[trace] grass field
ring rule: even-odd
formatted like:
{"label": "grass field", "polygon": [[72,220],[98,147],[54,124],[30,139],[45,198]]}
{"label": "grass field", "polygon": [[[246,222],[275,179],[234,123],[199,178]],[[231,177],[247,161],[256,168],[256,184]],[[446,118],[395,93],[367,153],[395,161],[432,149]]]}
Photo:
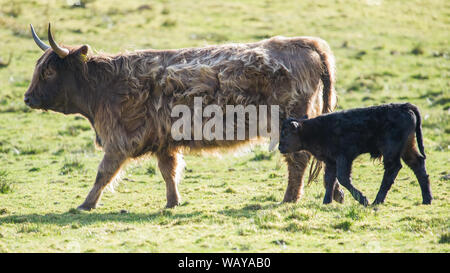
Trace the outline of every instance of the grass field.
{"label": "grass field", "polygon": [[[450,3],[444,0],[406,1],[369,0],[365,1],[208,1],[204,0],[170,1],[108,1],[93,0],[81,2],[85,7],[73,6],[77,1],[0,1],[0,252],[450,252],[450,46],[449,42]],[[182,205],[174,209],[165,209],[165,184],[153,158],[129,165],[115,193],[105,192],[99,208],[91,212],[80,212],[75,209],[84,199],[93,183],[102,154],[94,145],[95,135],[88,122],[80,117],[30,110],[23,104],[23,96],[30,82],[35,62],[42,54],[31,38],[28,25],[33,23],[41,38],[46,38],[46,25],[51,20],[56,38],[62,44],[89,44],[95,51],[116,52],[146,48],[179,48],[231,42],[252,42],[276,35],[293,36],[318,36],[328,41],[336,56],[338,79],[339,110],[391,102],[411,102],[420,107],[423,118],[424,141],[434,200],[431,206],[421,205],[420,188],[412,172],[404,165],[383,206],[363,208],[346,192],[345,204],[321,205],[324,192],[321,179],[306,187],[304,197],[296,204],[280,204],[287,182],[287,169],[279,152],[269,153],[266,146],[256,147],[244,154],[218,157],[185,156],[187,166],[179,188],[183,199]],[[384,171],[381,163],[370,161],[368,156],[361,156],[354,163],[354,182],[373,202]]]}

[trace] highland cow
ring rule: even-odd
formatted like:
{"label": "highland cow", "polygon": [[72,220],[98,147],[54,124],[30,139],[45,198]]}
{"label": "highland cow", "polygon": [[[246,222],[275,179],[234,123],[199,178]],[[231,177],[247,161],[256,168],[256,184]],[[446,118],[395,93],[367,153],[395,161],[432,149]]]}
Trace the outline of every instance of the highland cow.
{"label": "highland cow", "polygon": [[[334,57],[326,42],[318,38],[306,37],[287,38],[275,37],[258,42],[243,44],[231,44],[174,50],[143,50],[114,55],[104,54],[91,54],[88,46],[60,46],[54,41],[49,24],[48,35],[50,46],[40,40],[31,26],[34,41],[44,52],[37,62],[32,80],[23,100],[31,108],[55,111],[65,114],[80,114],[88,119],[96,133],[96,142],[104,151],[104,157],[99,166],[94,186],[79,209],[88,210],[95,208],[104,188],[109,184],[128,160],[148,154],[157,156],[159,168],[166,183],[167,208],[179,205],[180,199],[177,185],[184,167],[182,152],[188,150],[206,150],[216,148],[231,148],[241,144],[248,143],[250,139],[236,141],[218,140],[174,140],[171,136],[171,129],[174,119],[171,115],[172,108],[177,105],[187,105],[192,108],[194,97],[201,97],[204,104],[218,104],[225,113],[225,105],[279,105],[281,120],[289,116],[300,117],[306,114],[313,116],[332,111],[336,105]],[[289,173],[287,189],[284,198],[285,202],[296,202],[302,193],[304,173],[311,156],[306,151],[286,155]],[[334,198],[339,201],[343,201],[343,191],[336,188]]]}
{"label": "highland cow", "polygon": [[[289,118],[283,122],[279,147],[280,153],[289,153],[304,150],[308,151],[321,161],[325,162],[324,182],[326,191],[323,203],[327,204],[332,202],[331,196],[337,184],[336,178],[342,186],[348,189],[354,198],[364,206],[368,206],[368,200],[360,191],[353,186],[351,178],[351,169],[353,160],[361,154],[370,153],[372,158],[383,158],[384,168],[385,170],[381,186],[373,204],[383,203],[401,167],[400,157],[413,170],[419,182],[422,193],[423,204],[431,204],[432,198],[429,179],[425,166],[425,154],[422,136],[421,117],[417,107],[408,103],[403,104],[389,104],[364,108],[354,109],[322,115],[308,120],[307,116],[300,119]],[[416,138],[420,153],[416,150],[414,134]]]}

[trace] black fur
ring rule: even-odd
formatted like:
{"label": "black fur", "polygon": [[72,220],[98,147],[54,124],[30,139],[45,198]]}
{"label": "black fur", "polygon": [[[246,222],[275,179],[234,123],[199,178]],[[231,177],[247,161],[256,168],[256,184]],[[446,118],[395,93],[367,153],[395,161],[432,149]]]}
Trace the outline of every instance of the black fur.
{"label": "black fur", "polygon": [[[425,166],[425,153],[423,144],[420,112],[417,107],[409,103],[403,104],[392,104],[354,109],[322,115],[312,119],[303,118],[298,120],[290,118],[283,122],[279,148],[280,152],[287,153],[303,150],[307,150],[317,158],[325,163],[325,178],[326,191],[324,203],[331,203],[331,194],[336,184],[336,177],[342,185],[350,191],[354,198],[364,205],[368,205],[367,198],[351,184],[351,166],[354,159],[361,154],[368,153],[374,158],[383,157],[385,171],[381,187],[375,200],[375,204],[383,203],[387,193],[401,168],[400,157],[415,173],[421,187],[424,204],[430,204],[432,199],[429,181]],[[416,150],[414,140],[415,133],[421,156]]]}

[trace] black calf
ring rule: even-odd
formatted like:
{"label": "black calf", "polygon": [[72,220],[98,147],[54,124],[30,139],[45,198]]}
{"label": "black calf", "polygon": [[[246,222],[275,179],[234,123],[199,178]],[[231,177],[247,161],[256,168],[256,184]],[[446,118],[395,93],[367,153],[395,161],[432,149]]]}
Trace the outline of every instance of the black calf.
{"label": "black calf", "polygon": [[[385,170],[382,182],[374,204],[383,203],[387,194],[393,183],[401,167],[400,157],[413,170],[419,182],[422,192],[423,204],[431,204],[432,197],[428,175],[425,166],[425,155],[422,138],[421,117],[417,107],[408,103],[403,104],[390,104],[349,110],[327,114],[311,119],[303,118],[298,120],[290,118],[283,122],[279,147],[280,153],[288,153],[306,149],[326,165],[324,178],[326,191],[323,203],[332,203],[332,194],[338,180],[340,184],[347,188],[355,199],[365,206],[368,206],[368,199],[352,185],[351,170],[353,160],[362,153],[369,153],[374,158],[382,156]],[[420,154],[415,145],[414,134],[416,136]]]}

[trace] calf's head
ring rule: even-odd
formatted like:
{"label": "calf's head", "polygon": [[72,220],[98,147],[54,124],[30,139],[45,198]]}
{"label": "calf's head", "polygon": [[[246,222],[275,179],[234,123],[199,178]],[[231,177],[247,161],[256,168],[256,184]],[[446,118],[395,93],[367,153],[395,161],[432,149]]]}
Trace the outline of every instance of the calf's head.
{"label": "calf's head", "polygon": [[50,46],[41,41],[35,32],[33,26],[30,25],[32,34],[35,42],[44,53],[37,61],[30,85],[24,97],[24,101],[26,105],[34,109],[51,110],[67,114],[77,112],[72,102],[78,98],[82,97],[82,93],[83,78],[87,73],[87,68],[85,62],[88,50],[88,46],[85,45],[77,47],[64,47],[60,46],[54,41],[49,24],[48,31],[48,37]]}
{"label": "calf's head", "polygon": [[300,138],[300,133],[302,125],[303,120],[307,119],[307,116],[305,116],[301,119],[289,118],[283,121],[280,135],[279,150],[282,154],[294,152],[302,150],[302,144]]}

